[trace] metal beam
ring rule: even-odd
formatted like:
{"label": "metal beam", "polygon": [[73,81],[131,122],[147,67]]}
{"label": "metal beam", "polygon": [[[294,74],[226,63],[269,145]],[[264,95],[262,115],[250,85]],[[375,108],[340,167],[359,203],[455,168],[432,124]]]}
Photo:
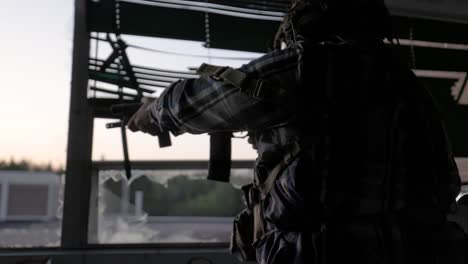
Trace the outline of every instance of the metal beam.
{"label": "metal beam", "polygon": [[91,188],[91,160],[93,128],[93,113],[87,99],[88,73],[88,62],[90,46],[89,33],[87,29],[87,0],[75,0],[74,40],[70,107],[66,175],[63,216],[62,231],[62,247],[66,249],[74,249],[85,248],[88,243],[88,219]]}
{"label": "metal beam", "polygon": [[[167,160],[165,161],[132,161],[132,169],[137,170],[208,170],[209,161],[205,160]],[[122,161],[94,161],[93,164],[93,169],[98,170],[123,170],[124,166]],[[231,167],[233,169],[252,169],[254,165],[255,161],[253,160],[233,160]]]}
{"label": "metal beam", "polygon": [[88,230],[88,243],[93,244],[99,244],[99,223],[100,219],[98,202],[99,196],[98,198],[99,188],[99,173],[97,170],[93,170],[91,178],[91,186],[90,201]]}

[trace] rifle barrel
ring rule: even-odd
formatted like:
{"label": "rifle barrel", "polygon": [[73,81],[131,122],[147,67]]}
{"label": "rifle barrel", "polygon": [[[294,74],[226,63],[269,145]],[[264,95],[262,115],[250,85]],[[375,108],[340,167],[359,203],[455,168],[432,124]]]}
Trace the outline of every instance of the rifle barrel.
{"label": "rifle barrel", "polygon": [[117,128],[122,127],[122,122],[115,122],[113,123],[107,123],[106,126],[107,129]]}

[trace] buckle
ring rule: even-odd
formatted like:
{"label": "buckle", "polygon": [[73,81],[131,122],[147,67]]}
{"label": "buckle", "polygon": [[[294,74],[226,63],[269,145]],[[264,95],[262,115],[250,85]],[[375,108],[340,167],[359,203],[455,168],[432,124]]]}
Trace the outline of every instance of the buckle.
{"label": "buckle", "polygon": [[228,67],[221,67],[219,68],[218,68],[209,76],[213,79],[217,81],[221,81],[224,79],[220,77]]}
{"label": "buckle", "polygon": [[301,150],[301,148],[298,142],[294,142],[290,148],[284,156],[283,159],[284,164],[288,165],[292,163],[292,162],[297,156]]}
{"label": "buckle", "polygon": [[251,208],[257,204],[261,201],[260,194],[258,187],[254,186],[249,190],[249,197],[248,206],[249,204]]}

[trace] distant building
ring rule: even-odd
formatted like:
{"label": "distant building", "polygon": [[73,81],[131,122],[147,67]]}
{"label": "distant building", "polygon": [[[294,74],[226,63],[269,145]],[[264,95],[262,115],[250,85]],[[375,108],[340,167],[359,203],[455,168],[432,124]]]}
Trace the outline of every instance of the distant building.
{"label": "distant building", "polygon": [[0,170],[0,221],[47,221],[55,218],[59,202],[60,179],[58,174],[50,172],[12,171]]}
{"label": "distant building", "polygon": [[460,173],[461,179],[463,183],[468,184],[468,158],[456,158],[457,165]]}

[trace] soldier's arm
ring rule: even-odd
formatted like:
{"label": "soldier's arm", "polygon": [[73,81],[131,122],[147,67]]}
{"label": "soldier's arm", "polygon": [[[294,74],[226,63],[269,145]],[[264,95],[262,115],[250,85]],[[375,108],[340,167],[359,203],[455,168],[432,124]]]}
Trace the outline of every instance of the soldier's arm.
{"label": "soldier's arm", "polygon": [[[246,131],[260,129],[283,122],[289,118],[290,114],[285,107],[287,94],[298,85],[299,77],[300,49],[290,49],[272,52],[237,69],[231,69],[230,75],[242,75],[247,81],[240,85],[227,77],[210,76],[210,74],[202,75],[198,78],[183,80],[171,85],[151,107],[151,116],[159,123],[161,127],[177,135],[186,132],[196,134],[220,131]],[[253,85],[260,81],[262,85]]]}

